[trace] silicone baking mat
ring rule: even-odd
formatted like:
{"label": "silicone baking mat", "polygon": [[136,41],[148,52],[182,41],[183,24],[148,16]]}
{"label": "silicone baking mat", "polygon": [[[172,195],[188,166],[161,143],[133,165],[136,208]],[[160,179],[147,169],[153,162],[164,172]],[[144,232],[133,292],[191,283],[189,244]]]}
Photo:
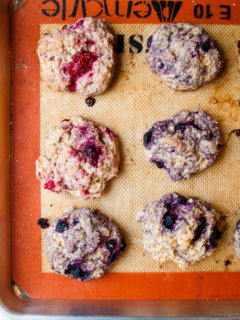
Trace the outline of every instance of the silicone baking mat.
{"label": "silicone baking mat", "polygon": [[[237,43],[240,38],[240,29],[234,14],[238,11],[237,4],[221,5],[185,1],[181,2],[147,1],[142,2],[126,1],[96,1],[92,6],[86,1],[64,1],[60,4],[56,1],[45,1],[40,4],[30,0],[15,14],[13,28],[14,41],[13,72],[13,96],[14,100],[13,111],[13,279],[33,297],[46,298],[176,299],[237,298],[240,294],[235,289],[236,281],[240,281],[240,261],[235,254],[231,243],[234,227],[238,217],[237,212],[240,200],[239,139],[235,136],[231,137],[217,162],[210,168],[186,181],[173,183],[164,173],[146,161],[142,144],[143,133],[157,120],[164,119],[185,108],[192,110],[199,108],[204,110],[219,120],[224,142],[230,131],[239,127],[240,78],[236,67]],[[119,176],[110,182],[103,197],[94,200],[82,201],[69,195],[58,195],[42,189],[36,180],[34,163],[40,152],[45,152],[44,139],[49,126],[79,113],[86,117],[109,127],[118,134],[121,145],[122,162]],[[109,90],[96,98],[96,104],[89,109],[82,98],[75,94],[55,92],[40,80],[39,64],[36,53],[37,41],[42,34],[61,28],[64,22],[72,22],[84,15],[96,16],[100,11],[99,18],[106,18],[117,36],[118,42],[118,64],[115,77]],[[210,202],[227,216],[228,227],[218,248],[212,256],[184,271],[180,270],[172,263],[161,265],[144,252],[141,243],[141,230],[136,221],[136,213],[146,204],[173,190],[187,196],[193,195]],[[125,253],[112,267],[109,274],[100,279],[82,283],[52,273],[47,262],[41,232],[35,223],[40,216],[49,218],[50,222],[71,206],[76,207],[87,206],[98,209],[111,218],[120,226],[128,245]],[[204,24],[204,28],[220,43],[226,62],[225,70],[217,79],[193,92],[175,92],[164,85],[155,74],[151,72],[145,62],[146,41],[161,22],[174,22],[185,21]],[[231,262],[226,268],[225,264],[226,259]],[[29,13],[28,21],[22,19]]]}

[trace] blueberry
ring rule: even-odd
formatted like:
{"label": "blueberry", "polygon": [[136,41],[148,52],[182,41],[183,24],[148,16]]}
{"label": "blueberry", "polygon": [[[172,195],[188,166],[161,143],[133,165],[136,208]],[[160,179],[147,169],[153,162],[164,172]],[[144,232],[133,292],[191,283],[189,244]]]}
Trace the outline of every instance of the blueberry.
{"label": "blueberry", "polygon": [[152,130],[149,130],[149,131],[145,133],[143,137],[144,145],[148,145],[151,141],[152,135]]}
{"label": "blueberry", "polygon": [[164,165],[163,161],[160,160],[156,162],[156,166],[160,169],[161,169],[165,166]]}
{"label": "blueberry", "polygon": [[175,129],[176,131],[185,129],[185,125],[181,123],[178,123],[175,127]]}
{"label": "blueberry", "polygon": [[115,249],[116,245],[116,240],[110,239],[112,240],[108,240],[106,243],[106,246],[109,251],[111,252]]}
{"label": "blueberry", "polygon": [[117,254],[116,253],[114,254],[109,254],[108,259],[107,257],[107,262],[109,265],[114,262],[117,258]]}
{"label": "blueberry", "polygon": [[230,260],[226,260],[225,259],[224,264],[225,267],[229,265],[230,263],[231,265],[231,261]]}
{"label": "blueberry", "polygon": [[79,220],[77,218],[73,220],[73,224],[74,226],[78,224]]}
{"label": "blueberry", "polygon": [[166,228],[171,229],[173,226],[176,220],[176,217],[170,213],[166,213],[163,218],[164,222],[163,223]]}
{"label": "blueberry", "polygon": [[210,42],[209,41],[205,41],[202,45],[201,48],[204,52],[208,52],[211,47]]}
{"label": "blueberry", "polygon": [[240,52],[240,39],[237,44],[238,50],[239,48],[239,54]]}
{"label": "blueberry", "polygon": [[167,209],[171,209],[172,207],[173,206],[169,203],[166,203],[165,205]]}
{"label": "blueberry", "polygon": [[64,231],[68,229],[68,223],[65,221],[59,220],[57,223],[56,227],[56,231],[59,233],[63,233]]}
{"label": "blueberry", "polygon": [[94,152],[94,146],[91,146],[87,148],[85,154],[87,155],[85,156],[90,156],[92,152],[93,150]]}
{"label": "blueberry", "polygon": [[152,35],[148,38],[147,43],[147,47],[150,48],[152,41],[153,36]]}
{"label": "blueberry", "polygon": [[126,243],[124,238],[123,237],[121,243],[120,247],[120,251],[124,251],[126,247]]}
{"label": "blueberry", "polygon": [[195,231],[195,235],[193,239],[192,238],[192,242],[194,242],[198,240],[201,236],[206,226],[206,221],[205,217],[200,217],[198,221],[198,225]]}
{"label": "blueberry", "polygon": [[66,271],[65,272],[66,274],[70,274],[73,278],[83,281],[88,280],[90,277],[91,273],[88,271],[83,271],[78,265],[72,264],[74,265],[69,265]]}
{"label": "blueberry", "polygon": [[180,196],[179,199],[179,204],[186,204],[187,200],[184,196]]}
{"label": "blueberry", "polygon": [[218,227],[214,227],[209,239],[210,246],[208,247],[212,249],[216,247],[217,247],[218,241],[221,237],[221,232],[216,228]]}
{"label": "blueberry", "polygon": [[86,106],[92,107],[95,103],[95,99],[93,97],[89,97],[87,99],[86,97],[85,103],[88,105]]}
{"label": "blueberry", "polygon": [[45,229],[49,227],[49,225],[48,220],[44,218],[40,218],[39,220],[38,218],[37,224],[43,229]]}

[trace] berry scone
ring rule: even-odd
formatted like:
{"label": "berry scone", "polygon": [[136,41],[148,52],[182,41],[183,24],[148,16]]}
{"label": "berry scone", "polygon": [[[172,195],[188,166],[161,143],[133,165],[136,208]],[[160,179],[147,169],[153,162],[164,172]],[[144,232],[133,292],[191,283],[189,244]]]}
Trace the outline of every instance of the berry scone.
{"label": "berry scone", "polygon": [[46,154],[39,157],[36,163],[36,175],[39,180],[44,182],[44,188],[57,193],[63,192],[67,192],[77,197],[84,199],[100,197],[105,187],[106,182],[118,174],[119,166],[119,154],[118,141],[115,133],[108,128],[97,124],[80,116],[77,116],[70,119],[66,119],[49,130],[46,141]]}
{"label": "berry scone", "polygon": [[153,258],[161,263],[168,261],[174,261],[180,268],[184,268],[193,263],[211,255],[213,251],[217,246],[222,234],[223,228],[222,219],[219,213],[208,203],[202,201],[194,197],[186,198],[175,193],[171,193],[164,196],[159,200],[149,204],[138,214],[137,221],[141,224],[143,236],[142,240],[144,248]]}
{"label": "berry scone", "polygon": [[238,69],[240,73],[240,39],[237,44],[238,56],[237,55]]}
{"label": "berry scone", "polygon": [[235,231],[234,233],[233,244],[235,248],[236,253],[240,259],[240,220],[239,220],[236,225]]}
{"label": "berry scone", "polygon": [[120,257],[126,246],[124,239],[116,225],[107,218],[98,212],[88,208],[80,208],[65,213],[59,218],[52,222],[50,226],[47,230],[44,238],[47,252],[47,256],[50,267],[57,273],[82,281],[98,278],[107,272],[112,263]]}
{"label": "berry scone", "polygon": [[216,160],[221,148],[221,138],[217,120],[212,119],[206,112],[199,110],[194,111],[182,110],[169,119],[161,121],[155,123],[149,131],[144,134],[143,143],[147,159],[161,169],[162,168],[167,172],[173,181],[184,179],[189,179],[191,175],[201,171],[212,165],[215,160]]}
{"label": "berry scone", "polygon": [[222,70],[224,62],[220,50],[216,41],[212,39],[206,31],[202,27],[188,23],[179,23],[175,24],[166,24],[158,28],[148,42],[149,48],[146,54],[146,60],[151,70],[157,73],[162,81],[171,88],[177,90],[195,90],[200,86],[216,77],[218,73]]}
{"label": "berry scone", "polygon": [[106,90],[112,78],[114,70],[116,55],[113,48],[114,42],[114,35],[109,29],[104,20],[99,20],[89,17],[80,19],[74,23],[66,26],[62,29],[46,35],[41,38],[39,42],[37,51],[40,61],[43,79],[54,89],[67,92],[76,92],[80,94],[84,97],[100,94]]}

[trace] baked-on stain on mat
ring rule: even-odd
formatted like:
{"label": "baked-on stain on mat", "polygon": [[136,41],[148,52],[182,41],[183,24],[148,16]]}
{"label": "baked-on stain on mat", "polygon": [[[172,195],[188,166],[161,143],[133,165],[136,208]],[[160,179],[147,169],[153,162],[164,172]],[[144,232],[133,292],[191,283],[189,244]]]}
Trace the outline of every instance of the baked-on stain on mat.
{"label": "baked-on stain on mat", "polygon": [[[155,26],[133,25],[130,32],[125,23],[159,23],[159,19],[154,11],[146,18],[138,18],[135,11],[146,4],[134,0],[130,18],[126,17],[128,1],[121,2],[121,13],[124,17],[115,16],[114,6],[117,1],[108,0],[110,17],[104,11],[98,18],[106,18],[108,23],[123,23],[113,27],[121,35],[126,29],[125,50],[129,54],[119,54],[118,74],[109,91],[99,97],[92,108],[88,108],[82,99],[76,97],[72,106],[68,104],[71,95],[65,95],[52,91],[49,101],[61,101],[56,116],[49,106],[45,127],[57,122],[67,115],[82,114],[100,123],[107,125],[118,133],[121,142],[122,156],[122,167],[119,177],[110,182],[104,197],[90,203],[89,206],[99,208],[105,214],[113,218],[121,228],[128,241],[128,248],[125,255],[115,264],[110,273],[100,279],[83,282],[67,279],[62,276],[44,271],[42,261],[41,231],[36,222],[42,215],[52,219],[57,212],[56,201],[63,199],[61,195],[48,194],[52,200],[41,214],[41,192],[40,185],[35,176],[35,161],[40,153],[40,83],[39,64],[36,52],[37,43],[40,36],[40,28],[50,28],[43,24],[56,23],[71,23],[82,16],[81,5],[86,2],[87,15],[94,15],[99,8],[92,2],[68,0],[65,14],[61,2],[42,2],[34,0],[26,2],[13,18],[13,98],[12,201],[12,268],[13,280],[19,285],[33,298],[54,299],[180,299],[240,299],[240,293],[236,285],[240,280],[240,272],[230,272],[237,269],[238,259],[233,251],[231,233],[238,216],[235,212],[239,206],[239,186],[237,180],[239,164],[239,140],[233,134],[219,160],[214,166],[187,181],[174,184],[152,165],[147,163],[143,156],[142,135],[154,121],[171,116],[174,112],[188,106],[192,109],[200,107],[218,119],[225,139],[228,131],[239,127],[239,114],[236,101],[240,100],[239,78],[236,61],[237,51],[236,46],[240,36],[239,27],[206,26],[207,31],[217,40],[223,49],[226,60],[226,69],[216,80],[194,92],[183,94],[172,91],[159,81],[158,77],[150,72],[145,64],[144,51],[136,54],[136,49],[131,46],[133,53],[129,52],[129,36],[136,34],[134,39],[142,42],[139,36],[143,35],[144,50],[146,49],[146,37]],[[226,235],[216,252],[215,260],[207,260],[210,265],[215,261],[219,272],[180,272],[171,265],[159,266],[144,252],[140,243],[140,230],[135,220],[136,213],[128,208],[140,208],[148,202],[160,197],[164,193],[175,191],[187,195],[195,195],[211,202],[217,209],[221,209],[228,215],[229,225]],[[185,0],[173,22],[187,21],[197,23],[240,24],[238,2],[229,4],[231,11],[231,20],[220,20],[220,12],[228,10],[217,1],[212,1],[210,7],[214,15],[208,20],[204,14],[201,18],[192,17],[196,4],[189,0]],[[114,207],[109,211],[108,200],[117,198],[116,206],[121,200],[127,210],[121,207],[120,219],[114,219]],[[144,267],[155,268],[156,272],[120,272],[123,268],[134,269],[136,264],[139,268],[139,259],[144,259]],[[128,180],[132,175],[137,178],[138,190],[129,187]],[[76,199],[64,198],[64,210],[68,202],[77,206],[84,205]],[[47,108],[42,91],[45,85],[41,82],[41,112]],[[75,16],[70,17],[75,3],[80,3]],[[178,272],[159,272],[163,268],[171,268]],[[113,102],[109,103],[110,96],[121,93]],[[58,15],[51,16],[57,9],[56,3],[60,4]],[[221,267],[227,259],[232,262],[225,267]],[[126,223],[124,214],[128,216],[132,224]],[[201,5],[206,8],[207,1],[202,0]],[[134,250],[138,252],[139,257],[131,254]],[[41,145],[45,133],[41,133]],[[138,78],[139,73],[147,78]],[[45,87],[45,94],[50,90]],[[163,184],[164,190],[158,189]],[[133,133],[125,132],[126,128]]]}

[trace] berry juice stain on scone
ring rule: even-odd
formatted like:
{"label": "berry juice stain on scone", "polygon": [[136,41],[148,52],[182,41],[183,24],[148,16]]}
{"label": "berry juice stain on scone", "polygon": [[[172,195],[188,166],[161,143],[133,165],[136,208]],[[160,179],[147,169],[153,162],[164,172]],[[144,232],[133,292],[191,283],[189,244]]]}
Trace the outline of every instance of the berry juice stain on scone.
{"label": "berry juice stain on scone", "polygon": [[69,92],[76,92],[85,97],[92,95],[96,95],[100,94],[106,90],[112,78],[114,70],[116,55],[113,50],[114,40],[114,36],[103,20],[98,20],[88,17],[79,20],[72,24],[67,25],[62,29],[46,35],[40,39],[37,52],[39,56],[43,79],[52,87],[57,90]]}
{"label": "berry juice stain on scone", "polygon": [[161,263],[168,261],[174,261],[181,269],[210,255],[217,246],[222,234],[223,228],[222,218],[218,212],[212,208],[210,204],[193,197],[187,199],[175,193],[171,193],[164,196],[159,200],[151,203],[146,206],[143,211],[138,214],[137,221],[142,225],[143,243],[144,249],[151,254],[153,258]]}
{"label": "berry juice stain on scone", "polygon": [[240,220],[239,220],[236,225],[236,226],[233,239],[233,245],[234,245],[237,256],[240,258]]}
{"label": "berry juice stain on scone", "polygon": [[80,208],[64,214],[62,217],[52,222],[44,237],[47,250],[47,256],[50,266],[54,271],[67,277],[76,279],[83,281],[101,277],[109,268],[112,263],[120,257],[126,246],[125,242],[116,225],[107,218],[99,213],[88,208]]}
{"label": "berry juice stain on scone", "polygon": [[201,171],[212,165],[215,160],[216,160],[221,148],[221,141],[220,132],[217,121],[213,119],[207,114],[200,110],[193,111],[183,110],[178,113],[171,118],[163,121],[156,122],[148,132],[144,134],[143,143],[147,159],[161,169],[162,168],[167,172],[173,181],[177,181],[183,179],[189,179],[191,175]]}
{"label": "berry juice stain on scone", "polygon": [[169,25],[167,24],[159,27],[155,32],[152,38],[149,39],[149,50],[147,51],[146,58],[148,64],[151,70],[157,73],[161,79],[170,87],[176,90],[195,90],[200,86],[216,77],[218,73],[222,70],[224,62],[217,44],[202,27],[186,23],[179,23]]}
{"label": "berry juice stain on scone", "polygon": [[79,116],[69,119],[65,119],[59,124],[51,128],[46,140],[47,152],[36,161],[36,175],[39,180],[44,182],[44,188],[57,193],[64,192],[68,192],[75,196],[83,199],[100,197],[105,187],[106,182],[118,174],[119,166],[119,157],[118,143],[116,134],[106,127],[97,125],[92,122]]}

